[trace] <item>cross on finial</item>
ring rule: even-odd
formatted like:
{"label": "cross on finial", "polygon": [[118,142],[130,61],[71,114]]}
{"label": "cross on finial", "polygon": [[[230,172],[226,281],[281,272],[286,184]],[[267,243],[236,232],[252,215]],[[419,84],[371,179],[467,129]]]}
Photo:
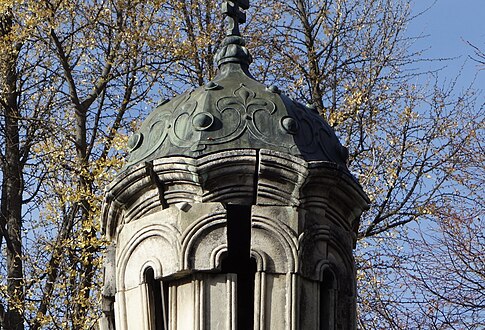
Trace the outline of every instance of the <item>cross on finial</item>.
{"label": "cross on finial", "polygon": [[246,22],[246,14],[239,9],[243,9],[245,10],[249,8],[249,0],[232,0],[230,1],[224,1],[222,8],[222,13],[227,16],[228,28],[227,26],[226,35],[231,36],[240,36],[239,25]]}

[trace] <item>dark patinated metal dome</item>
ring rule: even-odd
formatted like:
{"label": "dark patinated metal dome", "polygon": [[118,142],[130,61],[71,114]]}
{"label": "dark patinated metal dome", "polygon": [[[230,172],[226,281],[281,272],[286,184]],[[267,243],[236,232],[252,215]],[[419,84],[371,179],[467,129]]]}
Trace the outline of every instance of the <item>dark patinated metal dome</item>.
{"label": "dark patinated metal dome", "polygon": [[348,152],[340,143],[333,130],[316,111],[297,102],[286,96],[275,86],[266,86],[256,81],[247,70],[252,59],[245,46],[244,41],[239,35],[237,23],[229,14],[230,27],[222,46],[216,57],[220,72],[212,81],[192,91],[187,92],[161,104],[146,119],[138,132],[129,139],[130,154],[127,166],[168,156],[185,156],[198,157],[219,151],[235,149],[267,149],[287,153],[301,158],[307,161],[328,161],[345,167]]}

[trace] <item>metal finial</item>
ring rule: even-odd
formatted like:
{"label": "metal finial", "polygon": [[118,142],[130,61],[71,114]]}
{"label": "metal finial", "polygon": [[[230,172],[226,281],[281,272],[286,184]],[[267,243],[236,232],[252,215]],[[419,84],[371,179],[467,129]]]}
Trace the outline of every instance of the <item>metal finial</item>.
{"label": "metal finial", "polygon": [[[226,16],[227,27],[226,32],[226,37],[222,42],[221,46],[216,54],[215,59],[218,66],[220,68],[226,63],[237,63],[241,64],[243,68],[247,69],[252,60],[252,58],[249,52],[245,46],[245,42],[240,34],[239,25],[246,22],[246,14],[244,10],[249,9],[249,0],[225,0],[222,5],[222,12],[224,16]],[[250,76],[249,72],[246,73]]]}
{"label": "metal finial", "polygon": [[241,9],[245,10],[249,8],[249,0],[234,0],[230,1],[224,1],[222,8],[222,14],[226,15],[228,24],[226,32],[226,36],[240,36],[239,25],[246,22],[246,15]]}

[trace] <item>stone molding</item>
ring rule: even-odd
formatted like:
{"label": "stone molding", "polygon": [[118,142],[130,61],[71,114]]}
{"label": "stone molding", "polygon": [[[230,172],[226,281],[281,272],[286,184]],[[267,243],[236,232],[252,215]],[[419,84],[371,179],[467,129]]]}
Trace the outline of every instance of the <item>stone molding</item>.
{"label": "stone molding", "polygon": [[102,228],[110,240],[114,240],[123,226],[131,222],[171,206],[183,207],[185,204],[214,202],[256,205],[290,206],[305,210],[317,209],[319,213],[324,212],[325,217],[346,230],[356,233],[361,212],[368,208],[368,199],[360,186],[345,168],[330,162],[320,161],[307,161],[281,152],[268,150],[238,149],[211,154],[200,158],[182,157],[166,157],[132,167],[121,173],[107,189],[102,211]]}

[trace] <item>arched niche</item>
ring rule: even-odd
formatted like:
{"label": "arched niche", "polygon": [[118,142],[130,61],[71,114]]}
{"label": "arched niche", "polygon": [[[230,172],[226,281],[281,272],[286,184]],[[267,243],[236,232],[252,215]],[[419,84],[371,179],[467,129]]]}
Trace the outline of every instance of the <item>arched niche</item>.
{"label": "arched niche", "polygon": [[297,281],[295,272],[298,268],[297,234],[290,225],[296,212],[292,207],[257,206],[252,208],[251,227],[251,256],[256,264],[256,269],[254,291],[254,301],[255,305],[254,316],[254,329],[291,329],[295,324],[297,298],[296,297],[296,289]]}
{"label": "arched niche", "polygon": [[221,259],[225,252],[227,252],[227,222],[225,209],[218,212],[209,214],[194,221],[184,232],[182,236],[181,247],[181,263],[186,270],[214,270],[220,267]]}
{"label": "arched niche", "polygon": [[317,281],[321,281],[322,271],[322,265],[327,264],[338,265],[338,273],[345,274],[353,274],[354,270],[353,263],[352,248],[349,241],[340,239],[339,228],[322,225],[309,227],[300,238],[299,246],[300,272],[305,278],[311,279]]}
{"label": "arched niche", "polygon": [[144,272],[147,267],[153,268],[155,278],[159,278],[176,273],[180,268],[178,263],[180,252],[180,248],[178,242],[178,238],[174,233],[178,232],[171,226],[158,224],[149,224],[138,231],[125,243],[117,257],[117,290],[127,290],[139,286],[144,280]]}
{"label": "arched niche", "polygon": [[282,222],[276,219],[272,219],[255,213],[252,217],[251,244],[251,249],[255,256],[260,256],[256,259],[259,270],[260,266],[265,266],[262,270],[268,273],[287,273],[296,271],[298,262],[297,243],[296,233],[288,226]]}
{"label": "arched niche", "polygon": [[156,278],[154,270],[150,265],[144,269],[143,276],[143,284],[145,291],[143,304],[146,306],[147,322],[147,329],[154,330],[168,330],[169,319],[168,296],[168,285],[160,280]]}
{"label": "arched niche", "polygon": [[334,271],[332,265],[325,263],[320,267],[320,276],[321,278],[319,282],[319,300],[318,308],[319,316],[319,329],[324,330],[335,329],[336,325],[336,320],[338,305],[338,290],[339,284],[338,277]]}

